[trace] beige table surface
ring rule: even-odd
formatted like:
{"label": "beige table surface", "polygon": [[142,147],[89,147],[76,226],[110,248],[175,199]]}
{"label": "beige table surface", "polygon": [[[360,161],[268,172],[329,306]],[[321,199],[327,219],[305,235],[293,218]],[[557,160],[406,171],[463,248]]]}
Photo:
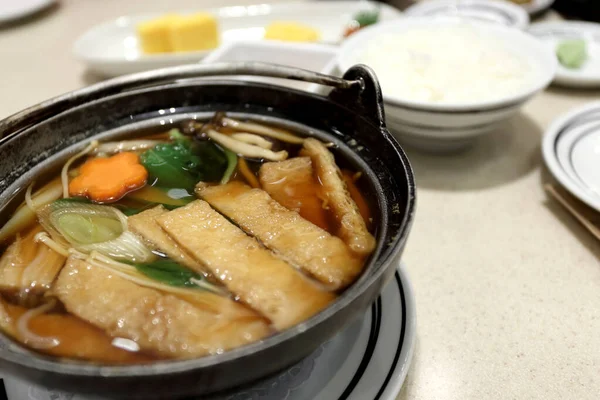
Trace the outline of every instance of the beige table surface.
{"label": "beige table surface", "polygon": [[[600,245],[565,212],[547,199],[541,187],[547,176],[542,165],[540,143],[543,131],[555,117],[571,108],[599,98],[600,91],[581,92],[551,88],[532,101],[497,133],[482,139],[470,150],[457,156],[441,157],[408,152],[417,175],[418,191],[417,216],[404,258],[416,294],[417,314],[417,343],[411,368],[399,399],[600,399]],[[60,6],[27,23],[0,29],[0,118],[47,98],[96,81],[71,55],[71,46],[75,39],[92,25],[119,15],[177,8],[211,7],[224,4],[216,0],[184,1],[69,0],[60,2]],[[244,0],[227,0],[233,4],[243,4]]]}

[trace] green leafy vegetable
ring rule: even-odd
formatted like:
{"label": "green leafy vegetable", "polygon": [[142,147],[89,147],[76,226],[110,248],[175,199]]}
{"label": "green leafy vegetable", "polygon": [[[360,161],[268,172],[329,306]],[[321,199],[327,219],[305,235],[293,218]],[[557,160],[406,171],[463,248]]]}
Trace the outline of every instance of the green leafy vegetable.
{"label": "green leafy vegetable", "polygon": [[173,286],[180,287],[200,287],[195,283],[190,279],[203,280],[203,276],[192,271],[169,259],[161,259],[154,262],[143,264],[133,264],[137,270],[146,276],[157,281]]}
{"label": "green leafy vegetable", "polygon": [[587,59],[587,50],[585,41],[580,39],[574,40],[566,40],[559,43],[556,50],[557,56],[561,64],[567,68],[572,69],[579,69]]}
{"label": "green leafy vegetable", "polygon": [[92,201],[84,197],[67,197],[69,198],[64,198],[58,199],[53,202],[54,205],[58,207],[63,205],[66,204],[71,204],[75,203],[82,204],[93,204]]}
{"label": "green leafy vegetable", "polygon": [[123,206],[118,205],[117,208],[125,215],[129,217],[137,214],[149,208],[148,206],[140,208],[129,207]]}
{"label": "green leafy vegetable", "polygon": [[225,149],[225,153],[227,160],[227,168],[222,178],[220,184],[224,184],[228,183],[237,166],[238,160],[237,154],[227,149]]}
{"label": "green leafy vegetable", "polygon": [[169,136],[171,140],[189,140],[179,129],[175,128],[169,131]]}
{"label": "green leafy vegetable", "polygon": [[156,180],[155,185],[165,188],[183,188],[191,191],[199,180],[210,181],[216,181],[220,179],[227,165],[227,159],[223,151],[211,142],[205,142],[195,143],[177,130],[172,130],[170,133],[175,142],[157,145],[141,154],[140,159],[142,164],[148,171],[149,175]]}
{"label": "green leafy vegetable", "polygon": [[380,11],[378,7],[377,9],[369,11],[363,11],[358,13],[354,16],[354,20],[358,23],[360,27],[363,27],[377,23],[379,19]]}

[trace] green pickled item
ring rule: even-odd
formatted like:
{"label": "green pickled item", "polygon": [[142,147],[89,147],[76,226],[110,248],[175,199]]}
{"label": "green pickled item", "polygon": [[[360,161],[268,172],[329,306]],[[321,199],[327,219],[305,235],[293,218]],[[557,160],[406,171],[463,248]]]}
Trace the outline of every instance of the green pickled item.
{"label": "green pickled item", "polygon": [[587,50],[585,41],[581,39],[576,39],[574,40],[566,40],[559,43],[557,47],[556,52],[559,62],[565,67],[571,69],[579,69],[587,59]]}

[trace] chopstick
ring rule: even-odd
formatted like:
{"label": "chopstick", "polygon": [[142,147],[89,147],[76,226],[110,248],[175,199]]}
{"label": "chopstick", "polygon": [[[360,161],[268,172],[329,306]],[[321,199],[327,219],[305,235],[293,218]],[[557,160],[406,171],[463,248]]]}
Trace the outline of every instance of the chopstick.
{"label": "chopstick", "polygon": [[591,233],[600,241],[600,214],[580,202],[556,186],[552,184],[545,184],[544,187],[547,193],[553,197],[556,200],[569,212]]}

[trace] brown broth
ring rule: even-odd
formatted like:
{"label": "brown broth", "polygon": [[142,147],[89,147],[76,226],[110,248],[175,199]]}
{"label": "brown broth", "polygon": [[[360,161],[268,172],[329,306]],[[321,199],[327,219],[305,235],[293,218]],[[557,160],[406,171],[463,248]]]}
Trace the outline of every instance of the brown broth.
{"label": "brown broth", "polygon": [[[157,360],[166,359],[144,352],[136,352],[128,351],[113,345],[114,338],[95,326],[67,312],[60,303],[51,313],[41,314],[30,319],[28,327],[31,332],[42,337],[56,337],[59,342],[58,346],[43,350],[32,350],[52,356],[112,364],[128,364],[149,363]],[[317,178],[313,176],[309,181],[290,181],[285,184],[285,196],[272,196],[281,204],[292,209],[297,209],[302,217],[334,235],[338,227],[333,214],[328,208],[322,188]],[[31,292],[32,297],[30,302],[22,302],[24,294],[8,288],[2,289],[0,284],[0,317],[3,329],[16,340],[27,345],[15,328],[16,321],[30,309],[40,304],[43,299],[43,293]],[[363,189],[355,179],[355,174],[343,164],[344,160],[336,156],[336,161],[342,169],[342,175],[351,196],[356,203],[369,229],[373,227],[369,199],[363,195]],[[132,196],[128,193],[122,198],[110,204],[123,210],[144,209],[155,206]],[[168,140],[169,135],[162,126],[160,131],[153,129],[146,134],[131,133],[132,138],[148,140]],[[287,150],[291,158],[297,156],[301,145],[293,145],[270,139],[274,143],[273,151]],[[265,160],[248,159],[246,162],[251,173],[259,183],[258,172]],[[239,170],[239,165],[230,179],[234,180],[247,181]],[[228,127],[218,127],[219,131],[226,134],[235,133],[235,129]],[[79,160],[72,169],[82,164],[84,160]],[[0,248],[1,257],[6,248]]]}
{"label": "brown broth", "polygon": [[[70,314],[55,313],[42,314],[29,319],[28,327],[31,332],[42,337],[50,337],[58,339],[58,345],[47,349],[32,349],[44,354],[61,357],[93,361],[112,364],[131,364],[146,363],[158,360],[161,358],[150,356],[141,352],[132,352],[116,347],[112,344],[114,339],[96,327]],[[11,336],[21,343],[27,344],[24,339],[16,330],[16,323],[29,309],[9,303],[0,299],[0,304],[10,321],[6,321],[10,326],[7,331],[13,330]]]}

